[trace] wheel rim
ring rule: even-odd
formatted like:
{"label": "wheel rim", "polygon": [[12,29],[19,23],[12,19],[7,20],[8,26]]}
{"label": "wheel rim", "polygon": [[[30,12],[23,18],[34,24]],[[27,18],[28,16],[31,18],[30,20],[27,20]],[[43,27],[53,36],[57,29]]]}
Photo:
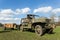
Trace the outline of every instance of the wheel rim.
{"label": "wheel rim", "polygon": [[37,25],[35,29],[36,34],[41,35],[42,35],[42,31],[41,26]]}
{"label": "wheel rim", "polygon": [[36,28],[36,33],[40,34],[40,29],[38,28]]}

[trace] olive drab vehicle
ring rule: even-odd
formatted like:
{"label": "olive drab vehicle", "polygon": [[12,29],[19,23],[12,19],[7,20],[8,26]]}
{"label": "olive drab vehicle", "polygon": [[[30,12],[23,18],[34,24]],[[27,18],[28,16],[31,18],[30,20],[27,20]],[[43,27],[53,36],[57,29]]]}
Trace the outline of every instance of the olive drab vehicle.
{"label": "olive drab vehicle", "polygon": [[22,18],[21,21],[20,27],[20,31],[23,31],[25,29],[30,29],[35,31],[35,33],[41,36],[45,31],[48,31],[48,33],[52,33],[54,28],[55,28],[55,24],[51,21],[53,20],[43,17],[39,17],[38,15],[29,14],[28,13],[26,18]]}

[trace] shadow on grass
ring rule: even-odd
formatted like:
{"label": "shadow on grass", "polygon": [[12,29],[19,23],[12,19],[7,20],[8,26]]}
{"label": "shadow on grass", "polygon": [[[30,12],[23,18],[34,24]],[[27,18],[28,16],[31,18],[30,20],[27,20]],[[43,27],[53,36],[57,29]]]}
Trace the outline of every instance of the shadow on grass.
{"label": "shadow on grass", "polygon": [[[46,34],[55,34],[57,32],[48,33],[48,31],[45,31],[42,35],[42,36]],[[26,30],[23,31],[25,31],[33,33],[35,33],[35,31],[30,29]]]}
{"label": "shadow on grass", "polygon": [[45,33],[50,34],[54,34],[56,33],[52,30],[51,32],[50,29],[47,29]]}
{"label": "shadow on grass", "polygon": [[27,32],[35,33],[35,31],[30,29],[25,29],[22,31]]}
{"label": "shadow on grass", "polygon": [[9,30],[2,30],[4,31],[0,31],[0,33],[1,33],[12,32]]}
{"label": "shadow on grass", "polygon": [[50,34],[55,34],[57,32],[52,32],[54,33],[47,33]]}
{"label": "shadow on grass", "polygon": [[[35,31],[30,29],[25,31],[29,32],[34,33],[35,33]],[[41,36],[45,35],[45,34],[44,32]],[[38,36],[39,36],[39,35],[38,34]]]}

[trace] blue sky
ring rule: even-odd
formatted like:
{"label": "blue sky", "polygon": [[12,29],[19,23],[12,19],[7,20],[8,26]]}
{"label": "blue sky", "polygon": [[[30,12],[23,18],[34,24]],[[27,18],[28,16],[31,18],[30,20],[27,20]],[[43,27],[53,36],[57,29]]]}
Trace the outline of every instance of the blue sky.
{"label": "blue sky", "polygon": [[33,9],[36,8],[44,6],[52,6],[54,8],[60,7],[60,0],[0,0],[0,8],[13,8],[11,9],[22,8],[29,7]]}
{"label": "blue sky", "polygon": [[[0,18],[1,16],[0,21],[2,23],[15,23],[20,24],[21,17],[22,18],[26,17],[26,14],[29,14],[27,13],[32,14],[36,14],[40,16],[49,17],[50,17],[53,12],[54,14],[55,12],[56,16],[60,16],[60,0],[0,0],[0,15],[1,13]],[[4,15],[5,15],[5,16],[4,17]],[[56,18],[57,20],[57,17]]]}

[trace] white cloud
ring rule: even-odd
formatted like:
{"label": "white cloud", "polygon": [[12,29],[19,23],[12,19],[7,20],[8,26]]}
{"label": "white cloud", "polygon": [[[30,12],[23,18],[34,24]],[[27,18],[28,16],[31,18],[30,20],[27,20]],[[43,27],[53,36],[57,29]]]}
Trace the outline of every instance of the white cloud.
{"label": "white cloud", "polygon": [[21,9],[16,9],[16,14],[20,14],[22,12]]}
{"label": "white cloud", "polygon": [[7,23],[15,23],[20,24],[20,22],[21,18],[10,18],[6,17],[8,18],[2,17],[0,19],[0,23],[4,23],[2,24]]}
{"label": "white cloud", "polygon": [[46,7],[41,7],[33,10],[35,11],[33,11],[34,13],[39,12],[39,13],[42,12],[46,13],[52,10],[52,7],[50,6]]}
{"label": "white cloud", "polygon": [[[20,9],[16,9],[15,11],[11,9],[4,9],[0,10],[0,22],[3,23],[18,23],[16,22],[20,23],[21,18],[17,18],[16,15],[23,14],[30,13],[31,9],[29,8],[24,8]],[[33,10],[33,13],[38,13],[36,12],[43,13],[49,13],[50,12],[55,13],[59,13],[60,12],[60,8],[58,8],[54,9],[50,6],[46,7],[41,7]],[[57,20],[58,20],[58,18],[54,18]],[[7,20],[8,20],[8,21],[7,22]]]}
{"label": "white cloud", "polygon": [[[11,9],[3,9],[1,10],[0,11],[0,22],[3,23],[16,23],[21,19],[19,18],[14,17],[16,12]],[[7,20],[8,20],[8,21],[7,22]]]}
{"label": "white cloud", "polygon": [[0,11],[0,17],[9,17],[13,16],[14,12],[12,9],[3,9],[1,10]]}
{"label": "white cloud", "polygon": [[2,16],[6,17],[10,17],[16,15],[23,14],[21,13],[25,14],[23,13],[29,13],[30,9],[31,8],[24,8],[22,9],[16,9],[16,11],[14,11],[11,9],[4,9],[0,10],[0,18]]}
{"label": "white cloud", "polygon": [[52,12],[53,13],[60,13],[60,8],[55,8],[57,9],[53,9]]}
{"label": "white cloud", "polygon": [[26,14],[24,13],[29,13],[31,9],[29,8],[25,8],[21,9],[16,9],[16,14],[22,14],[20,13]]}
{"label": "white cloud", "polygon": [[21,9],[22,11],[22,13],[28,13],[30,10],[30,8],[25,8]]}
{"label": "white cloud", "polygon": [[6,17],[8,18],[2,17],[0,17],[0,20],[15,20],[13,21],[18,20],[20,20],[20,18],[10,18]]}
{"label": "white cloud", "polygon": [[15,20],[17,21],[11,20],[13,21],[9,20],[11,21],[0,21],[0,23],[4,23],[2,24],[9,23],[13,23],[20,24],[20,21],[18,20],[19,21]]}
{"label": "white cloud", "polygon": [[15,11],[11,9],[1,9],[0,12],[0,22],[3,23],[18,23],[16,22],[20,23],[21,18],[18,18],[15,16],[23,13],[29,13],[30,9],[31,8],[23,8],[21,9],[16,9]]}
{"label": "white cloud", "polygon": [[2,9],[0,13],[5,14],[10,14],[14,13],[12,9],[3,9],[3,11]]}

